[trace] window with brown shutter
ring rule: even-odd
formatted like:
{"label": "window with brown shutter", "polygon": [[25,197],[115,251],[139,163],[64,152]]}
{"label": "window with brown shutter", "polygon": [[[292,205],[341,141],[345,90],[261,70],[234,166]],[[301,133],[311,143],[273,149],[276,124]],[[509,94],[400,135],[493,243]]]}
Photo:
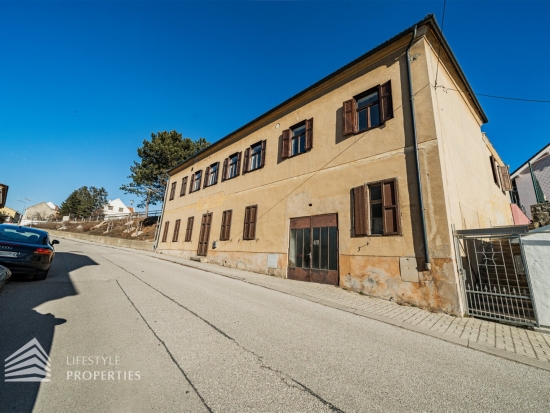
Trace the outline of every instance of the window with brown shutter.
{"label": "window with brown shutter", "polygon": [[513,187],[512,182],[510,176],[509,166],[505,165],[500,167],[500,174],[502,185],[502,190],[505,191],[513,191]]}
{"label": "window with brown shutter", "polygon": [[490,157],[490,161],[493,177],[495,184],[499,187],[500,187],[499,178],[498,176],[497,165],[495,158],[491,155]]}
{"label": "window with brown shutter", "polygon": [[313,141],[313,118],[301,122],[284,131],[283,132],[281,150],[281,158],[293,157],[306,152],[312,149]]}
{"label": "window with brown shutter", "polygon": [[379,126],[393,117],[393,106],[391,86],[391,80],[385,83],[368,90],[343,103],[343,135],[345,136],[366,131]]}
{"label": "window with brown shutter", "polygon": [[216,162],[206,168],[205,173],[203,185],[204,188],[217,184],[218,177],[219,163],[220,162]]}
{"label": "window with brown shutter", "polygon": [[169,221],[165,223],[164,231],[163,233],[162,242],[166,242],[169,228]]}
{"label": "window with brown shutter", "polygon": [[188,177],[184,177],[183,179],[182,177],[182,182],[180,192],[180,197],[185,195],[186,193],[187,184],[188,180]]}
{"label": "window with brown shutter", "polygon": [[171,188],[169,200],[173,200],[175,196],[176,186],[176,182],[174,182],[171,184]]}
{"label": "window with brown shutter", "polygon": [[245,215],[243,233],[243,240],[254,240],[256,236],[257,216],[257,205],[255,205],[246,207],[245,211]]}
{"label": "window with brown shutter", "polygon": [[366,236],[371,235],[400,235],[401,233],[397,185],[396,179],[391,179],[367,184],[351,189],[351,196],[352,237]]}
{"label": "window with brown shutter", "polygon": [[191,181],[189,193],[195,192],[199,190],[200,190],[201,186],[202,172],[202,170],[199,170],[192,175],[192,179]]}
{"label": "window with brown shutter", "polygon": [[262,168],[264,166],[265,162],[266,141],[264,140],[254,144],[250,147],[245,150],[243,161],[243,174],[249,172]]}
{"label": "window with brown shutter", "polygon": [[241,151],[230,156],[224,160],[223,175],[222,177],[224,181],[234,178],[240,175],[241,161]]}
{"label": "window with brown shutter", "polygon": [[175,225],[173,235],[172,242],[176,242],[178,241],[180,226],[180,219],[178,219],[175,221]]}
{"label": "window with brown shutter", "polygon": [[225,210],[227,211],[223,211],[222,217],[222,221],[220,235],[220,240],[222,241],[226,241],[230,239],[230,235],[232,216],[232,210]]}
{"label": "window with brown shutter", "polygon": [[185,242],[191,242],[192,232],[194,220],[194,217],[188,217],[186,231],[185,238]]}

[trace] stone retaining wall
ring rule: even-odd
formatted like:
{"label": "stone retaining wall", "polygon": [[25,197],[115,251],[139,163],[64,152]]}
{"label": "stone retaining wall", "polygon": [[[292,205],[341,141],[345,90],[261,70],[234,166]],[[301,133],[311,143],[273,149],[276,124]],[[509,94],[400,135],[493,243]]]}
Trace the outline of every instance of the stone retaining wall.
{"label": "stone retaining wall", "polygon": [[50,234],[50,238],[55,238],[55,236],[71,238],[94,242],[102,244],[124,247],[153,252],[153,243],[146,241],[130,240],[118,238],[80,233],[68,232],[52,230],[46,230]]}
{"label": "stone retaining wall", "polygon": [[538,228],[543,226],[550,225],[550,202],[546,202],[542,203],[531,206],[532,224],[533,228]]}

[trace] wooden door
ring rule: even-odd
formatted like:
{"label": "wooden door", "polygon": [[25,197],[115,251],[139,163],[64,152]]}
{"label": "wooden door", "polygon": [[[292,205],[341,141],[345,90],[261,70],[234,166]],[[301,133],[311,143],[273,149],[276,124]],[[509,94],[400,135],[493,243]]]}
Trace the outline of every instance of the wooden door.
{"label": "wooden door", "polygon": [[337,214],[326,214],[317,216],[294,218],[290,220],[289,264],[288,269],[288,278],[297,280],[321,283],[335,285],[339,285],[338,258],[338,235]]}
{"label": "wooden door", "polygon": [[207,213],[202,216],[198,248],[197,255],[203,256],[207,255],[211,226],[212,218],[212,213]]}

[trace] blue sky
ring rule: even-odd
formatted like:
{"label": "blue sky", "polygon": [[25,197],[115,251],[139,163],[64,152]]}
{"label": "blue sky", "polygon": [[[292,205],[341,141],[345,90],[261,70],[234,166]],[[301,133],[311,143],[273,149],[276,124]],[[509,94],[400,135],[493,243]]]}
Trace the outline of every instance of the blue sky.
{"label": "blue sky", "polygon": [[[128,181],[129,168],[137,157],[136,150],[152,132],[174,129],[193,139],[203,137],[212,143],[433,12],[441,25],[443,1],[271,2],[102,2],[0,2],[0,54],[0,141],[1,145],[0,182],[10,185],[7,206],[21,210],[24,205],[16,200],[26,198],[36,202],[49,201],[59,204],[75,189],[83,185],[105,187],[111,198],[121,197],[127,203],[135,197],[123,194],[118,188]],[[550,100],[550,57],[546,43],[550,37],[550,1],[469,1],[447,0],[444,33],[475,92],[523,98]],[[483,127],[506,163],[514,169],[550,141],[550,103],[531,103],[478,97],[490,121]]]}

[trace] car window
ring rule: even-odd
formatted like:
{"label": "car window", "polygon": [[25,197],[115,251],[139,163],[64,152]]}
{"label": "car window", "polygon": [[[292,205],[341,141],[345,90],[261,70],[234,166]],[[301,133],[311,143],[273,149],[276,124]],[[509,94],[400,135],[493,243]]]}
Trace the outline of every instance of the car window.
{"label": "car window", "polygon": [[43,242],[41,235],[35,232],[29,231],[23,228],[0,228],[0,241],[8,241],[24,243],[33,244],[38,244]]}

